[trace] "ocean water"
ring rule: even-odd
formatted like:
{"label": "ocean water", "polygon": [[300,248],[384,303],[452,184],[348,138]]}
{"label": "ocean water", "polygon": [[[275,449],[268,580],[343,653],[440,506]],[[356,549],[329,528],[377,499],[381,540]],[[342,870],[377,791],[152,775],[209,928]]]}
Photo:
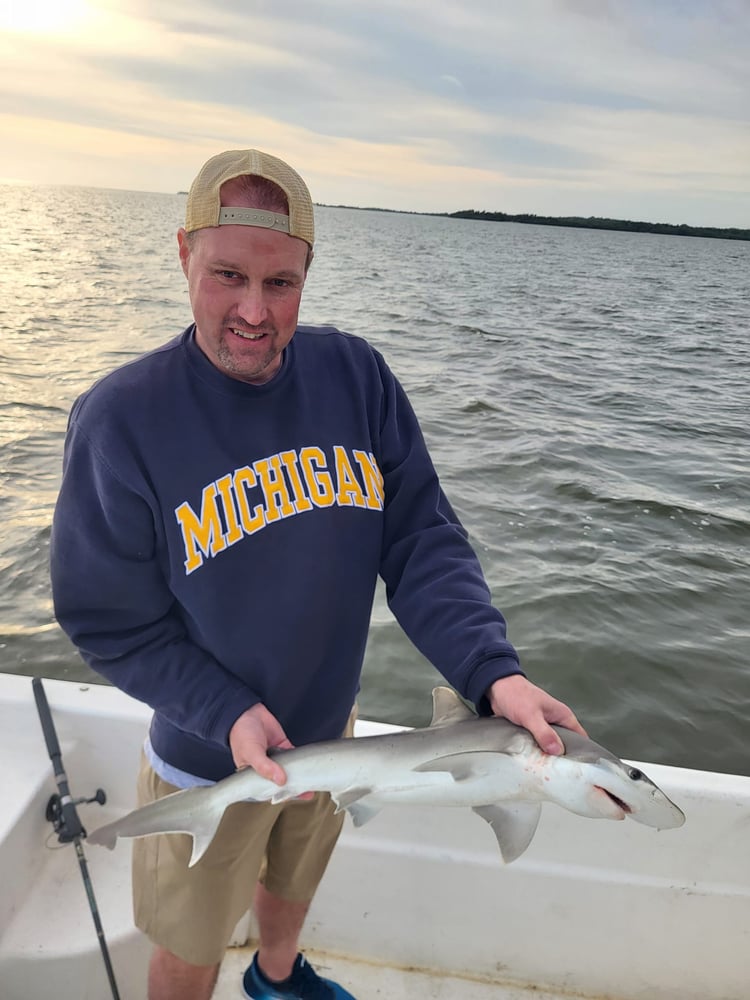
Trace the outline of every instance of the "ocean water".
{"label": "ocean water", "polygon": [[[750,775],[750,388],[750,243],[517,225],[320,207],[318,243],[300,314],[304,322],[331,323],[367,338],[382,351],[411,395],[448,495],[467,526],[529,677],[572,706],[593,736],[623,757]],[[0,186],[0,670],[89,681],[94,679],[54,621],[47,575],[48,544],[67,416],[72,400],[100,374],[173,336],[191,320],[185,286],[174,238],[184,210],[184,197],[96,189]],[[360,698],[363,716],[422,725],[429,719],[429,691],[440,678],[403,636],[378,593]]]}

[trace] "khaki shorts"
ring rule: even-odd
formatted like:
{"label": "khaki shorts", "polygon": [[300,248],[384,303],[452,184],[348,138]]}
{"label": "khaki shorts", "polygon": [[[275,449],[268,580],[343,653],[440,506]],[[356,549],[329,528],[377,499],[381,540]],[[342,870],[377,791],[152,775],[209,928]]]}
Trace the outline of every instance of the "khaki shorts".
{"label": "khaki shorts", "polygon": [[[260,880],[269,892],[285,900],[310,903],[323,875],[343,825],[344,813],[337,813],[328,793],[319,793],[309,801],[295,800],[275,805],[268,803],[235,803],[227,808],[214,838],[200,862],[188,868],[193,839],[184,834],[164,834],[135,839],[133,843],[133,899],[135,924],[156,944],[195,966],[220,963],[235,926],[251,905],[256,884]],[[143,805],[178,789],[157,776],[143,756],[138,782],[138,805]],[[353,736],[356,708],[350,718],[344,736]]]}

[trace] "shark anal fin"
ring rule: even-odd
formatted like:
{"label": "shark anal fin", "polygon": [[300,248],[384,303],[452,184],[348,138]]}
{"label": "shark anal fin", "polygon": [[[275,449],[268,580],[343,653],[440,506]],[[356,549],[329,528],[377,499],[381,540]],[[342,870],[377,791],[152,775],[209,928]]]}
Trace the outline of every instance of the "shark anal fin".
{"label": "shark anal fin", "polygon": [[514,802],[503,805],[490,805],[473,807],[473,811],[486,821],[492,828],[498,844],[503,862],[508,864],[515,860],[527,849],[536,831],[541,811],[541,803]]}

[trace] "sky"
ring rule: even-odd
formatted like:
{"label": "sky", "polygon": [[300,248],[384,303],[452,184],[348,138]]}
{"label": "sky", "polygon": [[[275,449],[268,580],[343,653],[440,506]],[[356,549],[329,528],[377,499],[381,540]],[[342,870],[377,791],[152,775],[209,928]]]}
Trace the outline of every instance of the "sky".
{"label": "sky", "polygon": [[205,159],[222,149],[257,147],[287,159],[305,177],[316,202],[426,212],[472,209],[557,216],[598,216],[693,225],[750,228],[750,0],[304,0],[0,0],[0,181],[80,185],[164,192],[186,190]]}

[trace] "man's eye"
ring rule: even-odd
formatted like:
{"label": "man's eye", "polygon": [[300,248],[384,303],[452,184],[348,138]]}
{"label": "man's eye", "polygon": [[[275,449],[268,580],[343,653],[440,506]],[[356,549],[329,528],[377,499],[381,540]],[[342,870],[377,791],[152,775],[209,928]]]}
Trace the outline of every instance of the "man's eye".
{"label": "man's eye", "polygon": [[238,278],[239,276],[237,272],[228,270],[220,270],[218,273],[220,277],[230,280]]}

